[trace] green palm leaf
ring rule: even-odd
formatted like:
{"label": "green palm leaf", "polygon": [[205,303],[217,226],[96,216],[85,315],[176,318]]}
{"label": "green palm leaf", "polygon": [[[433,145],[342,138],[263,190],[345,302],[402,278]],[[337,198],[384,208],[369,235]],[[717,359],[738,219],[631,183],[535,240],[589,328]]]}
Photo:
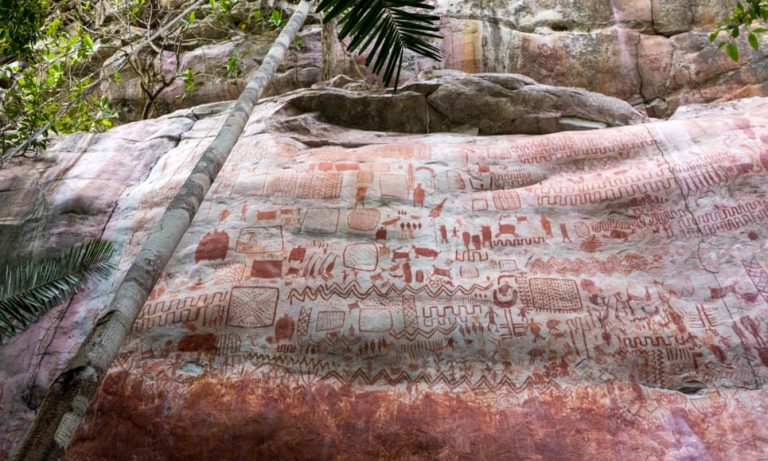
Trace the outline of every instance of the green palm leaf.
{"label": "green palm leaf", "polygon": [[367,51],[366,65],[374,64],[372,70],[383,77],[385,84],[389,85],[393,78],[396,89],[399,81],[404,50],[409,50],[425,57],[439,61],[441,54],[439,49],[426,41],[432,38],[443,38],[438,33],[439,16],[425,13],[435,8],[425,0],[322,0],[317,8],[318,12],[325,12],[324,23],[339,17],[339,40],[351,37],[347,47],[350,52]]}
{"label": "green palm leaf", "polygon": [[0,341],[27,327],[38,319],[46,311],[74,295],[86,282],[89,277],[106,278],[114,267],[108,262],[114,252],[111,242],[103,240],[93,240],[69,249],[62,256],[6,267],[0,271],[4,278],[0,284]]}

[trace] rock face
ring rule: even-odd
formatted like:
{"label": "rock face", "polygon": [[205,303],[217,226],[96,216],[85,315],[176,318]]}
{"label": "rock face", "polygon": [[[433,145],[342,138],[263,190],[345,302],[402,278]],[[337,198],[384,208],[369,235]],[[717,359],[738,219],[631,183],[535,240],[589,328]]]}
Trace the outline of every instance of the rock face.
{"label": "rock face", "polygon": [[[577,459],[757,459],[765,452],[768,433],[762,421],[768,398],[767,304],[768,101],[760,99],[683,111],[674,121],[539,136],[501,135],[480,137],[459,133],[388,133],[341,127],[300,109],[341,94],[350,111],[372,100],[343,89],[319,89],[264,101],[258,108],[136,323],[71,448],[69,460],[198,459],[546,459],[559,456]],[[83,137],[62,138],[48,158],[81,146],[71,168],[4,171],[3,184],[27,184],[51,205],[51,225],[28,219],[16,236],[38,228],[44,237],[102,232],[121,248],[120,269],[124,271],[162,208],[223,118],[202,109],[123,127],[85,142]],[[13,449],[50,377],[90,328],[119,278],[120,272],[54,312],[0,349],[2,457]],[[479,100],[486,84],[513,93],[534,85],[521,77],[443,75],[403,91],[428,99],[445,87],[454,92],[470,81]],[[392,121],[402,106],[378,104],[378,118]],[[100,160],[103,169],[75,176],[87,158]],[[31,215],[20,205],[2,211],[17,218]],[[125,149],[98,151],[110,140],[124,143]],[[479,127],[476,113],[470,112],[459,123]],[[89,216],[98,226],[61,216]],[[133,171],[121,171],[134,149]],[[169,125],[166,137],[153,129]]]}
{"label": "rock face", "polygon": [[102,237],[115,242],[118,255],[116,261],[120,268],[110,280],[93,284],[68,303],[52,310],[44,318],[0,348],[0,430],[4,434],[0,439],[0,459],[6,459],[39,405],[50,382],[76,350],[102,309],[110,302],[111,295],[162,212],[181,185],[223,121],[217,114],[230,106],[225,103],[181,111],[159,119],[121,126],[103,134],[76,134],[56,139],[43,155],[34,161],[6,165],[0,176],[0,267],[18,258],[45,254],[48,249],[63,248],[90,238]]}
{"label": "rock face", "polygon": [[[468,72],[519,73],[545,84],[578,87],[620,98],[656,117],[666,117],[682,105],[766,94],[766,87],[768,38],[761,36],[764,43],[758,52],[741,43],[742,62],[735,63],[708,42],[707,37],[716,22],[726,17],[736,4],[736,0],[545,0],[437,0],[437,13],[441,15],[443,40],[438,43],[445,55],[442,64],[407,56],[404,74],[406,80],[425,70],[444,68]],[[179,79],[161,94],[159,105],[164,111],[235,97],[265,54],[274,34],[250,30],[221,35],[221,29],[201,21],[194,32],[202,45],[176,54],[168,53],[156,67],[167,77],[173,76],[178,60],[181,71],[188,68],[205,77],[203,86],[188,97],[181,98],[184,85]],[[293,48],[268,94],[279,94],[288,90],[310,86],[319,79],[322,63],[319,21],[315,18],[303,29],[300,47]],[[104,90],[114,104],[121,106],[128,118],[137,116],[144,101],[136,75],[127,70],[124,81],[105,85]],[[338,48],[332,74],[346,73],[352,75],[364,68],[361,60],[355,62]],[[222,73],[229,57],[242,56],[243,73],[239,78],[225,78]],[[256,3],[247,3],[249,9],[257,8]],[[207,43],[211,38],[219,41],[214,45]],[[284,7],[289,12],[292,7],[287,3]]]}
{"label": "rock face", "polygon": [[567,130],[592,129],[640,123],[647,121],[646,117],[621,100],[576,88],[565,88],[538,84],[530,78],[513,74],[466,74],[455,71],[432,71],[422,74],[417,82],[403,86],[396,95],[354,89],[361,86],[353,81],[336,90],[338,79],[320,87],[318,91],[306,91],[288,98],[287,112],[296,109],[317,114],[324,120],[342,126],[372,130],[408,132],[462,131],[483,134],[542,134]]}
{"label": "rock face", "polygon": [[439,4],[445,18],[444,33],[445,67],[476,72],[514,72],[529,76],[543,83],[581,87],[618,97],[648,109],[650,115],[659,117],[668,115],[682,104],[765,94],[765,51],[751,53],[743,42],[740,51],[750,58],[738,64],[732,62],[708,43],[707,36],[717,22],[726,17],[735,5],[735,1],[643,0],[532,1],[526,0],[509,2],[441,0]]}

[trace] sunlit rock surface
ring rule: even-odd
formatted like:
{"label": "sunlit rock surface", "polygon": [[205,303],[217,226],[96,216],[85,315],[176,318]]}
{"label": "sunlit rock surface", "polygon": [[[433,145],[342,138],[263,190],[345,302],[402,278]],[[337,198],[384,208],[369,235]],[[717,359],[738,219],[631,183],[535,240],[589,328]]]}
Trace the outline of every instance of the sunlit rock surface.
{"label": "sunlit rock surface", "polygon": [[[421,71],[440,68],[474,72],[509,72],[527,75],[542,83],[586,88],[625,100],[658,118],[666,117],[681,105],[765,95],[768,70],[765,52],[768,42],[755,52],[744,41],[739,43],[742,59],[735,63],[706,39],[717,23],[725,19],[737,4],[735,0],[437,0],[435,12],[441,16],[441,33],[445,39],[436,41],[444,56],[441,63],[406,55],[402,80],[413,78]],[[207,77],[198,79],[201,85],[196,91],[183,97],[185,83],[178,79],[160,94],[157,105],[163,112],[237,96],[262,60],[276,33],[251,27],[228,33],[210,17],[196,23],[188,33],[188,42],[178,55],[167,51],[155,64],[158,74],[169,80],[186,69]],[[266,91],[270,95],[309,86],[319,80],[323,64],[319,18],[312,16],[302,30],[300,46],[292,46],[275,79]],[[144,102],[137,73],[125,68],[122,80],[106,82],[102,89],[113,104],[120,107],[127,119],[139,118]],[[368,75],[363,59],[350,57],[337,47],[332,74]],[[238,55],[243,74],[236,78],[224,74],[228,59]],[[251,2],[238,4],[234,17],[244,19],[257,4]],[[113,17],[104,13],[100,28],[114,27]],[[295,6],[288,3],[268,2],[290,12]]]}
{"label": "sunlit rock surface", "polygon": [[438,9],[443,15],[445,67],[474,72],[512,72],[525,74],[543,83],[581,87],[615,96],[646,108],[651,116],[662,117],[670,114],[680,105],[765,94],[766,61],[764,44],[759,52],[752,52],[746,41],[740,44],[743,60],[736,64],[708,42],[707,36],[733,9],[737,2],[729,0],[588,0],[575,2],[571,0],[515,0],[511,1],[477,0],[440,0]]}
{"label": "sunlit rock surface", "polygon": [[[767,235],[768,101],[760,99],[686,109],[673,121],[537,136],[515,135],[475,136],[459,133],[386,133],[336,126],[290,102],[322,90],[318,89],[261,103],[139,317],[70,450],[69,460],[317,459],[759,459],[768,449],[765,382],[768,377],[768,264]],[[179,125],[166,145],[151,147],[154,122],[131,124],[101,136],[132,141],[124,149],[99,152],[106,166],[90,178],[124,178],[125,189],[95,200],[86,186],[65,202],[109,213],[101,228],[120,247],[120,269],[126,270],[151,226],[222,120],[223,114],[202,110],[211,115],[175,114],[162,123]],[[50,377],[89,330],[120,278],[97,284],[0,349],[2,449],[8,452],[19,439]],[[77,234],[93,227],[52,214],[47,236]],[[119,162],[132,148],[154,158],[126,172]],[[41,177],[66,177],[55,147],[50,154],[56,165],[39,171]],[[42,196],[52,203],[62,183],[39,181]]]}

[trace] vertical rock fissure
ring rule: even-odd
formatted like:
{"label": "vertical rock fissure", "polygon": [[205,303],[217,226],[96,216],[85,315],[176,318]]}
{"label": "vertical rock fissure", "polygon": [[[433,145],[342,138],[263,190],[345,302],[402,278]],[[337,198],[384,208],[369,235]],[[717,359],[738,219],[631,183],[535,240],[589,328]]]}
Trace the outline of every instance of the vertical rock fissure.
{"label": "vertical rock fissure", "polygon": [[[701,247],[705,242],[705,236],[703,231],[696,216],[690,208],[686,195],[680,180],[675,172],[664,151],[659,144],[656,137],[647,126],[646,129],[661,157],[665,163],[673,178],[682,198],[682,202],[686,212],[690,215],[699,235],[699,240],[697,246],[697,258],[703,270],[712,276],[719,290],[722,291],[723,287],[718,277],[716,272],[708,268],[701,257]],[[744,357],[750,369],[754,382],[754,389],[760,388],[758,375],[750,358],[746,345],[741,337],[738,338],[744,352]],[[736,326],[736,321],[731,310],[723,296],[721,300],[732,323]]]}

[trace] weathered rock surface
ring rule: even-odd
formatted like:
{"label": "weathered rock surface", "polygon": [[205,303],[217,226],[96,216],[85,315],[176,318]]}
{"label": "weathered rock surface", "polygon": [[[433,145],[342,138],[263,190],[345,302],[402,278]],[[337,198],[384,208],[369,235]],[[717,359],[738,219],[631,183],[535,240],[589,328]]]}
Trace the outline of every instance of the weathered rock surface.
{"label": "weathered rock surface", "polygon": [[[401,134],[358,130],[331,125],[296,107],[300,93],[263,102],[258,108],[133,328],[68,456],[70,460],[195,459],[552,459],[759,459],[768,448],[764,413],[768,375],[767,322],[768,100],[758,99],[681,111],[678,120],[590,131],[477,137],[459,133]],[[128,125],[91,140],[92,151],[81,137],[62,138],[48,156],[53,166],[3,171],[2,184],[28,184],[41,202],[58,203],[36,221],[16,198],[0,212],[41,231],[38,249],[57,241],[50,236],[100,235],[116,240],[124,271],[152,223],[222,119],[181,113],[163,120]],[[12,450],[51,376],[90,328],[121,274],[91,288],[0,349],[0,457]],[[91,154],[103,166],[92,171],[84,159]],[[111,140],[122,148],[100,150]],[[70,213],[89,220],[61,220]]]}
{"label": "weathered rock surface", "polygon": [[[444,39],[438,43],[445,55],[442,64],[407,56],[404,79],[415,77],[420,71],[443,68],[472,72],[524,74],[543,84],[579,87],[620,98],[658,118],[669,116],[679,106],[694,103],[720,101],[766,94],[768,37],[763,36],[760,51],[753,51],[745,43],[741,44],[742,61],[735,63],[708,42],[707,36],[717,22],[726,17],[736,4],[736,0],[588,0],[584,1],[560,0],[535,1],[531,0],[438,0],[437,11],[441,16]],[[167,78],[175,73],[178,59],[181,71],[188,68],[199,74],[204,85],[189,97],[181,98],[184,86],[180,79],[162,93],[158,106],[166,111],[236,96],[265,54],[274,35],[253,30],[232,32],[229,41],[221,33],[222,27],[211,27],[200,21],[195,36],[201,40],[218,39],[217,45],[205,44],[175,56],[170,52],[157,66]],[[294,47],[268,94],[280,94],[293,89],[310,86],[319,80],[321,66],[320,27],[315,17],[303,30],[300,48]],[[143,98],[136,75],[126,70],[124,82],[106,84],[104,90],[112,102],[121,107],[129,119],[140,114]],[[355,62],[337,48],[334,74],[351,74],[364,67],[361,61]],[[240,55],[244,71],[239,78],[225,78],[224,71],[228,58]],[[254,1],[246,6],[251,9],[258,7]],[[293,8],[285,3],[284,7],[288,12]]]}
{"label": "weathered rock surface", "polygon": [[115,242],[119,255],[116,260],[120,268],[109,281],[92,284],[69,303],[55,308],[40,321],[0,348],[0,430],[4,434],[0,440],[0,459],[7,459],[13,445],[20,438],[44,395],[50,381],[73,354],[103,309],[155,223],[223,122],[223,117],[216,115],[230,105],[223,103],[178,112],[162,118],[122,126],[99,135],[77,134],[55,139],[45,153],[36,160],[7,165],[0,173],[0,265],[32,255],[44,255],[52,249],[63,248],[90,238],[105,238]]}
{"label": "weathered rock surface", "polygon": [[294,109],[318,114],[322,119],[337,125],[368,130],[393,131],[415,133],[455,131],[485,134],[540,134],[571,130],[604,128],[608,126],[620,126],[645,122],[647,118],[623,101],[581,89],[539,85],[530,78],[513,74],[467,74],[455,71],[430,71],[421,75],[418,81],[402,87],[397,94],[375,93],[361,88],[359,83],[351,82],[336,89],[339,79],[315,91],[304,91],[289,99],[288,112]]}
{"label": "weathered rock surface", "polygon": [[542,83],[580,87],[618,97],[648,109],[650,115],[658,117],[669,115],[680,105],[764,94],[766,69],[764,44],[759,52],[751,52],[745,42],[741,44],[741,52],[749,58],[737,64],[707,42],[708,32],[734,8],[736,1],[645,0],[527,1],[500,2],[443,0],[438,2],[445,18],[444,33],[445,67],[474,72],[512,72],[527,75]]}

